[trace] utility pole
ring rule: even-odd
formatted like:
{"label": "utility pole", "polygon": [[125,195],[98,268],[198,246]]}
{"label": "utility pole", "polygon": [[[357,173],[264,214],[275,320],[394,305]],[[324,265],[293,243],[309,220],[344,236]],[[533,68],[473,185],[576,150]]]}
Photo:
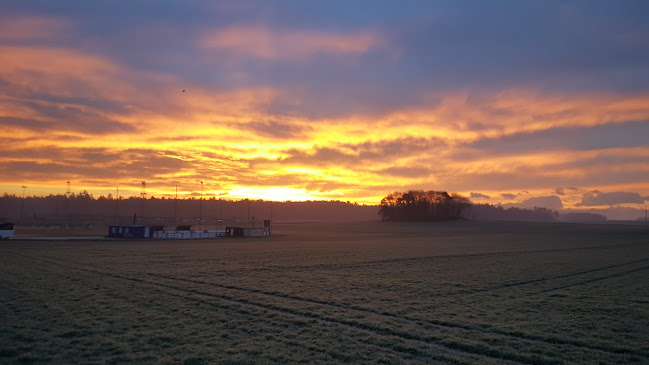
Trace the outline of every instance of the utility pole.
{"label": "utility pole", "polygon": [[204,182],[200,181],[201,185],[201,192],[199,206],[199,230],[203,229],[202,228],[202,210],[203,192],[203,183]]}

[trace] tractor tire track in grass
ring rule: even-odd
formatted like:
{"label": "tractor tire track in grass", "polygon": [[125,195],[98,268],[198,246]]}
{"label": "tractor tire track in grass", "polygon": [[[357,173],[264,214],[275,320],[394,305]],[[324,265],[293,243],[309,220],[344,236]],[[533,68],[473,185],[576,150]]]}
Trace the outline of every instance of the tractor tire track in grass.
{"label": "tractor tire track in grass", "polygon": [[262,268],[252,268],[237,270],[220,270],[227,273],[240,272],[292,271],[290,272],[302,271],[345,269],[353,268],[354,269],[386,264],[416,262],[427,262],[433,260],[440,260],[462,258],[475,258],[505,256],[512,256],[524,254],[549,253],[560,252],[570,252],[577,251],[640,246],[646,245],[646,243],[623,243],[625,244],[604,245],[580,247],[558,248],[529,250],[513,251],[501,251],[482,253],[450,254],[421,256],[413,257],[402,257],[387,259],[372,260],[344,263],[296,265],[287,266],[283,265],[269,265]]}
{"label": "tractor tire track in grass", "polygon": [[[233,310],[232,305],[244,306],[261,311],[272,312],[301,319],[363,332],[375,336],[385,336],[395,338],[434,350],[442,351],[449,354],[470,357],[472,363],[478,360],[500,362],[507,360],[531,364],[553,364],[558,362],[545,359],[531,359],[515,354],[499,353],[487,348],[477,348],[469,346],[461,346],[469,348],[455,348],[447,346],[439,342],[434,338],[424,338],[404,332],[395,331],[391,329],[375,325],[327,317],[282,307],[269,303],[259,303],[243,298],[220,294],[204,292],[198,290],[132,277],[71,265],[65,261],[50,257],[44,258],[25,255],[12,252],[8,252],[14,255],[26,258],[34,261],[58,266],[68,269],[121,280],[133,282],[144,285],[147,289],[157,291],[166,295],[189,300],[220,309]],[[437,354],[425,353],[413,347],[394,346],[393,350],[399,352],[406,352],[411,355],[415,355],[442,360],[457,362],[457,360],[446,358]],[[227,305],[215,303],[214,298],[231,304]],[[160,288],[172,290],[161,290]]]}
{"label": "tractor tire track in grass", "polygon": [[476,331],[488,334],[505,336],[513,338],[541,343],[548,345],[567,345],[614,354],[626,354],[644,357],[649,359],[649,353],[643,352],[636,349],[597,344],[551,336],[543,336],[514,331],[501,330],[493,327],[485,327],[469,324],[437,320],[424,319],[400,315],[394,313],[353,305],[347,305],[307,298],[276,292],[270,292],[257,289],[244,288],[235,286],[211,283],[193,279],[180,278],[168,275],[146,273],[146,275],[154,277],[168,279],[190,283],[198,284],[221,289],[227,289],[258,294],[301,302],[339,308],[346,310],[367,313],[374,315],[402,320],[417,325],[426,324],[443,329],[458,329],[470,331]]}
{"label": "tractor tire track in grass", "polygon": [[541,293],[546,293],[556,291],[573,287],[578,286],[590,284],[596,282],[610,279],[619,277],[638,272],[642,271],[649,270],[649,266],[646,266],[623,272],[600,277],[578,282],[543,290]]}
{"label": "tractor tire track in grass", "polygon": [[[433,260],[440,260],[460,258],[472,258],[506,256],[510,256],[526,254],[562,252],[569,252],[587,250],[592,250],[638,246],[646,245],[646,243],[624,243],[620,244],[591,246],[580,247],[558,248],[528,250],[514,251],[501,251],[482,253],[450,254],[421,256],[413,257],[403,257],[362,261],[343,263],[327,263],[302,265],[294,264],[290,266],[284,265],[267,265],[262,268],[230,269],[226,270],[215,270],[215,272],[221,272],[230,274],[237,272],[268,272],[289,271],[293,272],[304,271],[343,269],[368,267],[385,264],[417,262],[425,262]],[[191,263],[194,259],[185,259],[181,256],[177,256],[176,263]],[[202,262],[209,262],[214,261],[219,262],[223,259],[214,259],[204,258]],[[489,287],[485,290],[491,290]]]}
{"label": "tractor tire track in grass", "polygon": [[[553,280],[564,279],[589,274],[597,272],[621,267],[644,262],[649,262],[649,258],[637,260],[617,264],[609,265],[599,268],[575,272],[567,274],[551,276],[542,278],[524,281],[508,283],[486,288],[465,291],[457,294],[465,295],[470,294],[479,294],[487,292],[517,287],[522,286],[547,282]],[[579,283],[566,285],[565,287],[561,287],[544,290],[541,292],[549,292],[577,285],[589,283],[591,282],[624,275],[624,273],[604,277],[600,279],[583,281]],[[627,272],[630,273],[646,269],[647,267]]]}
{"label": "tractor tire track in grass", "polygon": [[[65,264],[39,259],[50,263],[75,269],[156,286],[186,293],[203,298],[213,298],[296,316],[305,319],[323,321],[327,323],[350,327],[380,335],[389,335],[412,341],[420,341],[430,347],[441,349],[455,354],[459,351],[467,355],[471,354],[528,363],[548,363],[553,361],[546,358],[528,356],[496,350],[481,344],[468,344],[450,338],[474,337],[476,332],[489,336],[503,336],[511,339],[548,346],[566,345],[579,348],[604,352],[610,355],[631,355],[649,358],[649,354],[634,349],[587,343],[563,338],[534,335],[437,320],[424,320],[366,308],[305,298],[286,294],[219,284],[158,274],[146,273],[140,274],[158,280],[154,281],[120,275],[71,265],[65,260]],[[419,333],[423,330],[424,334],[417,335],[412,332],[394,331],[395,326],[388,328],[357,320],[358,313],[376,317],[378,323],[384,324],[389,321],[396,321],[414,327]],[[327,312],[326,308],[342,309],[344,315],[351,318],[330,317]],[[303,304],[315,305],[315,311],[307,312],[297,309],[294,302],[302,303],[298,308],[304,308]],[[200,287],[207,287],[236,292],[232,294],[214,293]],[[178,281],[185,283],[198,284],[199,288],[190,288],[185,285],[179,286]],[[430,331],[446,333],[446,336],[431,336]],[[245,295],[253,295],[252,299],[244,298]],[[269,303],[283,301],[282,305]],[[51,260],[63,261],[59,259],[47,257]],[[159,282],[164,279],[168,282]],[[598,271],[602,269],[588,271]]]}
{"label": "tractor tire track in grass", "polygon": [[[239,303],[224,302],[215,300],[205,300],[198,298],[191,298],[184,294],[151,285],[146,285],[145,290],[138,290],[141,297],[153,294],[154,297],[164,296],[170,299],[155,302],[134,301],[130,295],[123,291],[114,291],[114,286],[105,286],[105,295],[109,295],[112,301],[116,299],[123,309],[125,303],[129,307],[128,311],[155,311],[162,315],[167,315],[170,308],[166,302],[173,300],[187,302],[191,301],[203,308],[200,312],[193,310],[182,312],[182,319],[189,317],[201,323],[214,315],[209,311],[216,311],[223,316],[225,312],[229,318],[234,312],[238,317],[245,316],[252,316],[264,321],[273,320],[264,314],[275,313],[265,310],[261,311]],[[75,287],[83,286],[96,287],[98,273],[87,270],[80,270],[67,265],[53,264],[43,265],[44,261],[29,257],[29,260],[39,264],[39,272],[50,279],[55,278],[60,282],[72,279]],[[366,342],[372,352],[391,351],[397,352],[399,357],[406,358],[410,361],[418,360],[422,363],[428,363],[432,360],[447,363],[470,363],[460,361],[456,358],[448,357],[444,353],[438,354],[427,353],[423,346],[412,346],[405,344],[391,346],[381,346],[371,342]],[[85,324],[76,314],[61,310],[57,315],[58,321],[64,323],[75,330],[66,331],[62,336],[69,337],[74,337],[76,341],[84,334],[97,333],[97,328]],[[331,356],[335,359],[345,359],[345,354],[340,354],[323,344],[301,343],[302,347],[306,347],[311,351]],[[15,335],[12,340],[19,343],[28,340],[32,342],[48,342],[47,337],[35,338]],[[86,359],[81,363],[94,363],[105,362],[103,358],[98,356],[109,356],[109,352],[103,351],[104,355],[98,355]],[[286,323],[299,323],[303,326],[314,320],[296,319],[287,316]],[[0,363],[20,352],[2,351],[0,355]],[[51,362],[55,357],[64,362],[74,362],[70,358],[61,360],[61,351],[54,351],[53,355],[47,359]],[[299,346],[301,342],[288,339],[281,339],[283,343]],[[96,336],[106,337],[106,329],[100,330]],[[24,351],[31,351],[30,346],[23,346]],[[129,323],[124,326],[131,328],[138,328]],[[123,280],[108,276],[108,280]],[[386,340],[382,341],[389,344],[395,340]],[[477,356],[472,362],[483,359]],[[132,282],[137,287],[142,283]],[[144,344],[152,344],[151,339]],[[175,316],[176,326],[179,318]],[[121,333],[125,329],[120,329],[117,333]],[[154,339],[159,335],[152,334]],[[105,346],[97,345],[104,350]],[[381,351],[376,347],[385,348]]]}
{"label": "tractor tire track in grass", "polygon": [[[461,329],[471,331],[477,331],[489,334],[494,334],[553,345],[562,344],[568,345],[615,354],[627,354],[649,358],[649,354],[635,349],[588,343],[584,342],[556,337],[543,336],[513,331],[500,330],[492,327],[487,328],[479,326],[438,320],[428,320],[398,315],[383,311],[379,311],[357,306],[352,306],[306,298],[275,292],[269,292],[257,289],[251,289],[212,283],[197,280],[181,278],[165,275],[146,273],[142,273],[148,276],[204,285],[221,289],[227,289],[250,293],[261,294],[272,297],[287,299],[324,306],[335,307],[350,311],[354,311],[363,312],[380,316],[403,320],[411,323],[418,324],[426,323],[441,328]],[[184,291],[186,288],[174,286]],[[235,299],[240,297],[234,296],[229,299]],[[60,259],[50,258],[56,260]]]}
{"label": "tractor tire track in grass", "polygon": [[[309,312],[305,312],[292,308],[287,308],[271,303],[261,303],[237,296],[223,294],[211,293],[195,289],[137,278],[70,265],[65,261],[49,257],[45,259],[17,254],[31,259],[71,269],[143,284],[149,289],[151,285],[173,290],[165,294],[176,296],[181,296],[189,300],[195,300],[200,299],[200,303],[207,304],[212,303],[207,299],[217,299],[235,304],[248,306],[260,310],[264,310],[291,316],[305,320],[314,320],[318,322],[361,331],[376,336],[388,336],[425,346],[432,349],[438,349],[450,354],[466,356],[473,358],[479,357],[483,361],[492,361],[501,362],[505,360],[529,364],[557,364],[562,362],[539,356],[526,356],[510,352],[499,351],[480,344],[476,345],[460,342],[462,339],[455,339],[447,340],[431,335],[422,336],[369,323],[364,323],[357,320],[342,319]],[[416,353],[416,349],[410,348],[402,349],[397,347],[396,351],[403,352]],[[52,261],[53,259],[64,263]],[[186,293],[184,295],[177,292]]]}
{"label": "tractor tire track in grass", "polygon": [[[396,343],[389,339],[395,337],[388,334],[382,344],[376,344],[370,340],[360,341],[371,347],[382,347],[400,353],[402,358],[414,359],[426,363],[432,360],[448,363],[465,364],[474,363],[479,360],[483,362],[489,359],[479,355],[473,355],[460,351],[449,350],[433,343],[423,344],[419,341],[408,339],[401,339],[406,343],[412,342],[413,346]],[[226,312],[235,312],[242,315],[260,317],[267,313],[281,314],[285,315],[290,314],[278,309],[274,311],[266,306],[257,305],[240,301],[226,300],[216,300],[212,297],[202,297],[198,294],[190,293],[180,293],[168,290],[169,286],[161,286],[151,285],[140,280],[126,279],[132,281],[136,285],[143,284],[148,292],[165,295],[186,301],[191,301],[210,308]],[[126,278],[96,271],[29,257],[22,256],[39,263],[47,263],[51,265],[39,267],[44,271],[52,275],[70,278],[65,272],[75,271],[74,278],[76,282],[82,281],[89,286],[96,285],[95,277],[99,275],[114,279],[122,280]],[[289,315],[304,323],[315,322],[329,326],[342,327],[350,330],[372,335],[378,334],[369,330],[318,318],[312,318],[295,313]],[[336,359],[342,355],[343,360],[345,355],[338,354],[322,345],[307,344],[287,339],[283,342],[296,346],[305,346],[311,351],[328,353]],[[111,298],[116,298],[131,305],[137,304],[127,295],[121,295],[111,292]],[[158,307],[147,305],[147,311],[153,309],[161,313],[168,313],[169,308],[159,302]],[[182,313],[182,317],[190,317],[199,321],[204,320],[207,315],[199,315],[190,311]],[[472,356],[471,362],[460,361],[457,357],[449,357],[444,355],[449,352],[460,357]],[[76,318],[70,314],[66,313],[69,317]],[[54,266],[60,270],[53,270]],[[426,351],[438,351],[432,353]],[[84,326],[83,331],[87,331]],[[440,349],[443,353],[439,353]]]}

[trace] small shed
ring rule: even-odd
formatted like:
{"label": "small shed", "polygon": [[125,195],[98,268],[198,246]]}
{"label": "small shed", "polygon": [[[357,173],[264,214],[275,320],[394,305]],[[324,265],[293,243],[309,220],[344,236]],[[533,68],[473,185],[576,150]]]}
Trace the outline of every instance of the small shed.
{"label": "small shed", "polygon": [[1,223],[0,224],[0,239],[4,239],[13,238],[14,236],[15,227],[14,223],[10,222],[3,222]]}
{"label": "small shed", "polygon": [[258,237],[269,236],[270,232],[269,227],[249,228],[251,227],[236,227],[226,226],[225,237]]}
{"label": "small shed", "polygon": [[228,237],[239,237],[244,236],[243,232],[243,228],[239,227],[236,227],[226,226],[225,236]]}
{"label": "small shed", "polygon": [[109,232],[108,236],[115,238],[152,238],[154,230],[150,226],[134,225],[129,225],[123,226],[109,226]]}

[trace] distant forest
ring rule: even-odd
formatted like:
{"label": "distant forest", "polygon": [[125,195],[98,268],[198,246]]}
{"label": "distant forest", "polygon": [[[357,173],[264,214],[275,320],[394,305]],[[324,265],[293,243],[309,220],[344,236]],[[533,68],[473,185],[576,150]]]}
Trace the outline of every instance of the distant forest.
{"label": "distant forest", "polygon": [[367,221],[377,219],[377,206],[337,201],[274,202],[261,200],[242,200],[236,201],[211,198],[202,200],[197,198],[181,199],[149,197],[145,199],[134,197],[115,199],[110,195],[96,198],[84,190],[78,194],[63,194],[40,197],[22,197],[5,194],[0,197],[0,220],[12,221],[21,225],[38,226],[67,226],[71,227],[98,226],[118,224],[132,224],[163,225],[167,226],[182,225],[212,229],[226,225],[258,226],[266,219],[283,222]]}
{"label": "distant forest", "polygon": [[506,208],[487,204],[473,204],[469,199],[458,194],[450,194],[444,191],[411,190],[407,192],[395,192],[385,197],[379,205],[360,205],[355,203],[336,201],[297,201],[275,202],[260,200],[244,200],[236,201],[212,198],[202,200],[197,198],[181,199],[149,197],[145,199],[134,197],[115,199],[110,195],[97,198],[85,191],[78,194],[63,194],[40,197],[28,196],[24,198],[7,194],[0,196],[0,221],[10,221],[27,226],[57,226],[64,227],[103,226],[116,224],[179,225],[189,225],[206,229],[221,228],[227,225],[254,226],[261,225],[263,220],[271,219],[277,222],[309,222],[362,221],[381,219],[385,221],[437,221],[461,219],[524,221],[569,221],[602,222],[607,220],[603,215],[584,213],[569,213],[563,214],[544,208],[525,209],[513,207]]}
{"label": "distant forest", "polygon": [[[473,204],[470,209],[470,218],[477,220],[499,220],[522,221],[555,221],[560,219],[561,215],[556,211],[541,207],[535,207],[532,209],[526,209],[514,207],[505,208],[488,204]],[[584,215],[582,217],[594,219],[595,215]],[[600,217],[605,220],[604,216],[598,216],[597,221]]]}

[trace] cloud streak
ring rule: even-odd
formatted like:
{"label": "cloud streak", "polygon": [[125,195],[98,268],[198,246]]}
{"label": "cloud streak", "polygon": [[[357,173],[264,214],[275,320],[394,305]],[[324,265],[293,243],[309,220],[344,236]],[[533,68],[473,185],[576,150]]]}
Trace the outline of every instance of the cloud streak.
{"label": "cloud streak", "polygon": [[380,38],[371,32],[364,32],[349,34],[344,34],[337,32],[323,32],[306,29],[274,29],[257,25],[248,26],[242,25],[237,25],[209,31],[198,40],[199,47],[226,51],[261,59],[277,61],[300,61],[319,54],[348,54],[363,53],[380,44]]}

